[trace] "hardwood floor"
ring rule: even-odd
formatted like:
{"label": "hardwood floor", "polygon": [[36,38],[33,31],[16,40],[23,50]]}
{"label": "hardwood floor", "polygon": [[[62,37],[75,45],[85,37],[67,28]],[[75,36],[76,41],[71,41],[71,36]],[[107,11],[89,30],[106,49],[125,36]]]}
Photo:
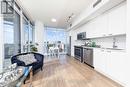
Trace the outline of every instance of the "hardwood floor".
{"label": "hardwood floor", "polygon": [[[101,75],[85,64],[80,63],[79,61],[74,59],[67,56],[61,56],[59,59],[57,58],[52,59],[51,61],[45,62],[44,66],[43,71],[40,71],[34,75],[33,80],[33,87],[123,87],[115,83],[109,79]],[[28,84],[26,84],[21,87],[28,87]]]}

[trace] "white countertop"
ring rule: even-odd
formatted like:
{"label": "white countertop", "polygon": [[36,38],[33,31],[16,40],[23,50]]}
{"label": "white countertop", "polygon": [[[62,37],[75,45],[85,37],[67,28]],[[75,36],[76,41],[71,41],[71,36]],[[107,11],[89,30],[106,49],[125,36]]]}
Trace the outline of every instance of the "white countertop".
{"label": "white countertop", "polygon": [[102,48],[94,47],[80,46],[84,48],[97,49],[108,50],[113,51],[126,52],[126,50],[124,49],[120,49],[116,48],[118,49],[114,48],[104,48],[100,47]]}

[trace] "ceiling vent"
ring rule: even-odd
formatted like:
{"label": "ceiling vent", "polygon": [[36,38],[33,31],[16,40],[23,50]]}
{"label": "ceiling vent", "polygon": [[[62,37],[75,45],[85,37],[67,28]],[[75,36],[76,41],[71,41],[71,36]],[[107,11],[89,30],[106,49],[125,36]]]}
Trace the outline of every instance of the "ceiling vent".
{"label": "ceiling vent", "polygon": [[94,8],[103,0],[98,0],[93,4],[93,8]]}

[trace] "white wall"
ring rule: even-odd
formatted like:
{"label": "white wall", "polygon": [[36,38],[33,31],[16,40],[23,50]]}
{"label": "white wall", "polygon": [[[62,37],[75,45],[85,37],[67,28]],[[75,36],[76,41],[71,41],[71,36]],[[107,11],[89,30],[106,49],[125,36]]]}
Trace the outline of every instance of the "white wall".
{"label": "white wall", "polygon": [[43,48],[44,44],[44,24],[42,22],[38,21],[36,21],[35,24],[35,43],[36,43],[40,44],[38,46],[38,52],[42,54],[44,53],[44,46]]}
{"label": "white wall", "polygon": [[127,77],[127,87],[130,87],[130,68],[129,70],[130,64],[130,0],[127,0],[127,37],[126,41],[127,55],[127,61],[126,59],[127,63],[127,64],[125,68],[126,69]]}

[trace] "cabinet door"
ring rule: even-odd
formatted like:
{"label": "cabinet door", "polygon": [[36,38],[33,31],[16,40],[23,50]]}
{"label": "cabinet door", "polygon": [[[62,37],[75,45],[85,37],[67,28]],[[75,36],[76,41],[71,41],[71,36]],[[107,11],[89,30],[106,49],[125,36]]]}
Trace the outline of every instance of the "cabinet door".
{"label": "cabinet door", "polygon": [[94,52],[94,65],[95,69],[104,74],[105,72],[106,74],[106,66],[107,62],[106,64],[107,60],[107,56],[108,57],[105,51],[103,50],[95,49]]}
{"label": "cabinet door", "polygon": [[86,33],[87,35],[86,34],[87,38],[92,38],[93,36],[94,26],[93,21],[91,21],[87,23],[86,28]]}
{"label": "cabinet door", "polygon": [[100,63],[101,57],[100,59],[101,54],[99,49],[94,49],[94,56],[93,54],[94,61],[94,65],[95,69],[100,69]]}
{"label": "cabinet door", "polygon": [[103,37],[107,35],[108,31],[108,15],[109,14],[105,13],[103,14],[97,18],[96,19],[94,23],[95,32],[94,30],[95,34],[94,36],[97,37]]}
{"label": "cabinet door", "polygon": [[121,5],[123,6],[117,6],[119,7],[115,8],[109,12],[109,31],[108,35],[112,35],[125,34],[126,32],[126,5]]}
{"label": "cabinet door", "polygon": [[122,52],[112,51],[109,53],[109,58],[107,66],[107,71],[108,75],[112,77],[113,79],[123,83],[124,81],[125,83],[125,77],[126,79],[125,72],[126,74],[125,70],[125,66],[124,65],[126,64],[124,64],[126,61],[125,57],[126,59],[125,55],[126,57],[126,53]]}
{"label": "cabinet door", "polygon": [[106,74],[107,70],[107,64],[109,55],[108,54],[105,50],[101,50],[101,69],[104,74]]}
{"label": "cabinet door", "polygon": [[87,28],[88,26],[88,30],[85,32],[88,32],[87,36],[88,34],[88,38],[102,37],[106,35],[107,35],[108,31],[108,13],[107,15],[106,13],[96,18],[89,22]]}

